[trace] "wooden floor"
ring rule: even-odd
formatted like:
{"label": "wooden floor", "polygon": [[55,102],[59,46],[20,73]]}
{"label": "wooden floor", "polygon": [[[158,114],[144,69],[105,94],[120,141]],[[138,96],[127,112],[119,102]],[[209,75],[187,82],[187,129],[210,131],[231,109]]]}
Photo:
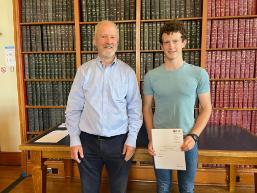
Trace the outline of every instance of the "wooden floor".
{"label": "wooden floor", "polygon": [[[48,178],[47,183],[47,193],[55,193],[59,192],[72,193],[80,193],[80,185],[79,180],[75,180],[69,184],[65,183],[64,179]],[[18,178],[21,174],[21,167],[0,166],[0,193],[10,184]],[[150,182],[146,183],[138,182],[129,182],[128,189],[128,193],[155,193],[155,183]],[[32,179],[31,177],[27,177],[12,190],[11,193],[33,193]],[[196,186],[195,193],[228,193],[227,187],[219,186]],[[237,187],[235,193],[254,193],[254,187]],[[104,183],[101,189],[101,193],[107,193],[106,188],[107,190],[107,185]],[[171,193],[178,193],[177,185],[174,184]]]}

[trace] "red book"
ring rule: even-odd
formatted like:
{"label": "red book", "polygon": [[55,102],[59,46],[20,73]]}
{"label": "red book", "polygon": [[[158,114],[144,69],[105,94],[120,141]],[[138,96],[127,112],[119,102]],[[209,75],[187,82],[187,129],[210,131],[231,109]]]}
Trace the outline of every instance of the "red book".
{"label": "red book", "polygon": [[221,60],[221,51],[217,51],[216,54],[215,69],[215,78],[220,78],[220,74]]}
{"label": "red book", "polygon": [[[255,55],[256,51],[257,50],[250,50],[250,55],[249,70],[249,78],[254,78],[254,74],[255,64],[256,59],[255,61],[256,53]],[[257,67],[256,68],[257,70]]]}
{"label": "red book", "polygon": [[257,1],[256,0],[252,0],[252,13],[250,14],[255,15],[257,14]]}
{"label": "red book", "polygon": [[215,107],[217,107],[217,108],[221,106],[219,106],[220,104],[220,94],[221,90],[220,85],[220,81],[218,81],[216,82],[216,86],[215,101]]}
{"label": "red book", "polygon": [[233,108],[235,103],[235,82],[234,81],[230,81],[230,85],[229,98],[230,96],[229,101],[229,107]]}
{"label": "red book", "polygon": [[238,2],[242,0],[234,0],[234,16],[238,16],[239,14],[239,5],[238,4],[240,3]]}
{"label": "red book", "polygon": [[216,8],[215,3],[216,5],[216,0],[210,0],[211,2],[211,16],[214,17],[216,16]]}
{"label": "red book", "polygon": [[256,111],[252,111],[251,122],[251,133],[257,134],[257,117],[256,119],[257,116]]}
{"label": "red book", "polygon": [[252,1],[250,0],[243,0],[243,15],[247,15],[247,13],[248,11],[247,12],[248,6],[249,1]]}
{"label": "red book", "polygon": [[254,92],[256,92],[254,89],[254,81],[249,81],[248,88],[248,99],[247,104],[248,102],[248,108],[253,108],[253,104]]}
{"label": "red book", "polygon": [[216,86],[216,81],[211,81],[211,86],[210,90],[211,96],[211,101],[213,107],[215,103]]}
{"label": "red book", "polygon": [[240,107],[239,106],[239,88],[240,90],[239,86],[240,88],[239,81],[235,81],[234,92],[234,102],[233,106],[236,108]]}
{"label": "red book", "polygon": [[233,48],[233,41],[234,27],[234,22],[233,21],[235,20],[231,19],[229,21],[229,25],[228,40],[228,46],[229,48]]}
{"label": "red book", "polygon": [[206,69],[209,75],[210,78],[211,76],[212,65],[211,61],[212,57],[211,59],[212,55],[211,51],[208,51],[207,54],[206,65]]}
{"label": "red book", "polygon": [[221,1],[224,1],[222,0],[215,0],[216,4],[215,2],[216,7],[215,10],[216,12],[215,16],[217,17],[221,16],[221,12],[220,14],[221,10],[220,11],[221,7]]}
{"label": "red book", "polygon": [[220,113],[220,124],[221,126],[225,126],[226,122],[226,113],[223,109]]}
{"label": "red book", "polygon": [[252,35],[252,46],[255,47],[257,46],[257,18],[254,18],[253,20]]}
{"label": "red book", "polygon": [[254,20],[253,19],[249,19],[249,47],[253,47],[253,35],[252,30],[253,32],[252,27],[253,29],[253,24]]}
{"label": "red book", "polygon": [[223,28],[223,42],[222,47],[224,48],[228,48],[229,46],[229,20],[224,20],[223,23],[224,23]]}
{"label": "red book", "polygon": [[254,81],[254,88],[253,101],[253,107],[256,108],[257,108],[257,81]]}
{"label": "red book", "polygon": [[230,66],[230,78],[235,78],[235,74],[236,64],[236,51],[231,51]]}
{"label": "red book", "polygon": [[231,57],[231,51],[227,51],[226,54],[225,70],[225,78],[230,78],[230,70],[231,72],[230,64],[231,60],[230,55]]}
{"label": "red book", "polygon": [[232,116],[231,116],[232,118],[231,123],[232,121],[232,125],[236,126],[237,124],[237,111],[232,111]]}
{"label": "red book", "polygon": [[237,48],[238,46],[238,19],[234,19],[233,22],[233,26],[234,24],[233,29],[233,48]]}
{"label": "red book", "polygon": [[229,13],[230,9],[229,4],[230,6],[230,1],[225,1],[225,16],[229,16],[230,14]]}
{"label": "red book", "polygon": [[[249,50],[245,50],[246,55],[245,58],[245,71],[244,78],[250,78],[250,68],[252,61],[251,55],[251,51]],[[249,60],[249,63],[246,61]]]}
{"label": "red book", "polygon": [[243,91],[243,81],[239,81],[238,94],[238,107],[241,108],[243,107],[243,98],[244,94],[243,93],[244,89]]}
{"label": "red book", "polygon": [[244,45],[246,47],[250,47],[250,19],[245,19],[245,32],[244,36],[245,34]]}
{"label": "red book", "polygon": [[240,78],[247,78],[245,77],[246,65],[246,50],[242,50],[241,53],[241,59],[240,74]]}
{"label": "red book", "polygon": [[245,39],[244,40],[245,36],[245,19],[239,19],[239,23],[238,28],[239,26],[238,31],[238,46],[239,48],[243,48],[244,47]]}
{"label": "red book", "polygon": [[216,51],[212,51],[211,54],[212,52],[211,61],[211,66],[212,70],[211,71],[210,78],[213,78],[211,79],[215,78],[216,64]]}
{"label": "red book", "polygon": [[223,20],[218,20],[218,24],[217,33],[218,31],[217,36],[217,48],[223,48]]}
{"label": "red book", "polygon": [[248,105],[249,93],[248,86],[249,88],[248,83],[248,81],[244,81],[243,86],[243,108],[245,108],[250,107]]}
{"label": "red book", "polygon": [[220,0],[220,16],[225,16],[225,1],[224,0]]}
{"label": "red book", "polygon": [[223,80],[222,82],[221,80],[220,85],[219,100],[219,107],[223,108],[224,106],[224,89],[225,85]]}
{"label": "red book", "polygon": [[211,40],[210,45],[211,43],[211,48],[216,48],[217,46],[217,34],[218,24],[218,20],[212,20],[211,36],[210,42]]}
{"label": "red book", "polygon": [[230,92],[229,94],[230,88],[230,82],[229,81],[225,81],[224,84],[224,90],[223,94],[224,92],[223,97],[223,107],[229,107],[229,102],[230,96],[229,98]]}
{"label": "red book", "polygon": [[232,111],[227,111],[226,114],[226,125],[230,126],[231,124],[232,126]]}
{"label": "red book", "polygon": [[247,0],[247,15],[252,15],[253,9],[252,11],[253,1],[256,1],[254,0]]}
{"label": "red book", "polygon": [[[245,0],[238,0],[238,15],[244,15],[244,2]],[[248,1],[246,1],[246,2],[247,2]]]}
{"label": "red book", "polygon": [[229,3],[229,15],[231,16],[235,16],[235,4],[234,0],[230,0],[228,1]]}
{"label": "red book", "polygon": [[243,123],[242,125],[242,111],[237,111],[237,126],[242,127]]}
{"label": "red book", "polygon": [[248,119],[247,124],[247,128],[250,133],[251,131],[251,119],[252,111],[247,111],[247,121]]}
{"label": "red book", "polygon": [[235,78],[240,78],[241,68],[241,51],[239,50],[237,51],[236,52],[236,59],[235,63],[236,61],[235,70]]}
{"label": "red book", "polygon": [[210,44],[211,34],[211,23],[212,25],[211,20],[208,20],[207,23],[207,31],[206,44],[207,48],[210,48]]}
{"label": "red book", "polygon": [[246,111],[242,111],[242,127],[247,130],[250,130],[249,126],[248,128],[248,123],[250,120],[248,122],[248,112]]}
{"label": "red book", "polygon": [[221,56],[222,54],[221,59],[221,63],[220,74],[220,78],[225,78],[226,71],[225,66],[226,68],[226,51],[221,51]]}
{"label": "red book", "polygon": [[208,0],[207,3],[207,17],[211,17],[212,16],[211,13],[212,9],[211,11],[212,7],[212,0]]}

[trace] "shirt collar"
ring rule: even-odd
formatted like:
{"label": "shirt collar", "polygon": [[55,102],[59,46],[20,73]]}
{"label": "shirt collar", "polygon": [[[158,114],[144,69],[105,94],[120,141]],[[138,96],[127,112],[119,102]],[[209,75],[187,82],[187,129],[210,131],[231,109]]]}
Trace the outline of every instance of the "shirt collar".
{"label": "shirt collar", "polygon": [[[99,56],[97,56],[96,61],[97,61],[97,65],[101,68],[104,69],[104,67]],[[118,61],[116,55],[115,57],[112,64],[111,63],[110,67],[116,65]]]}

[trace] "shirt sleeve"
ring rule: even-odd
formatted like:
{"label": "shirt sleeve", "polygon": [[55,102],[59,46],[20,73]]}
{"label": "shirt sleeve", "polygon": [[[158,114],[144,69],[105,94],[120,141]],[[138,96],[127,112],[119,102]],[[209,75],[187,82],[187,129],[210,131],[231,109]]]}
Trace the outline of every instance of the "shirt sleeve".
{"label": "shirt sleeve", "polygon": [[210,91],[210,83],[208,73],[205,71],[207,70],[201,69],[200,73],[200,77],[198,86],[197,87],[197,94],[200,94],[205,93]]}
{"label": "shirt sleeve", "polygon": [[136,147],[136,142],[138,133],[142,125],[143,120],[142,113],[142,102],[140,92],[139,90],[137,80],[134,71],[131,70],[130,74],[129,72],[129,79],[128,90],[126,98],[127,102],[128,125],[128,136],[126,141],[125,144],[134,147]]}
{"label": "shirt sleeve", "polygon": [[80,133],[79,124],[82,112],[84,105],[85,99],[83,91],[83,87],[84,79],[82,68],[80,68],[77,72],[72,85],[68,98],[67,105],[65,113],[66,122],[66,126],[68,130],[70,137],[70,146],[82,145],[81,144],[80,137]]}
{"label": "shirt sleeve", "polygon": [[154,93],[151,85],[150,73],[147,73],[144,78],[144,88],[143,89],[144,95],[149,95],[153,96]]}

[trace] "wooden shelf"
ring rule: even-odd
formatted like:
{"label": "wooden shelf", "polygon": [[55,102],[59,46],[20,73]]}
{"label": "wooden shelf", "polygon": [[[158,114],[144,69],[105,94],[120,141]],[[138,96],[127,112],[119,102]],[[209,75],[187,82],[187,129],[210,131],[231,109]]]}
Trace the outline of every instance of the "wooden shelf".
{"label": "wooden shelf", "polygon": [[23,54],[64,54],[71,53],[75,54],[77,52],[75,51],[31,51],[27,52],[20,52]]}
{"label": "wooden shelf", "polygon": [[55,22],[36,22],[24,23],[20,23],[21,26],[32,25],[64,25],[71,24],[75,24],[75,22],[73,21],[57,21]]}
{"label": "wooden shelf", "polygon": [[24,81],[29,82],[71,82],[74,80],[72,79],[24,79]]}

